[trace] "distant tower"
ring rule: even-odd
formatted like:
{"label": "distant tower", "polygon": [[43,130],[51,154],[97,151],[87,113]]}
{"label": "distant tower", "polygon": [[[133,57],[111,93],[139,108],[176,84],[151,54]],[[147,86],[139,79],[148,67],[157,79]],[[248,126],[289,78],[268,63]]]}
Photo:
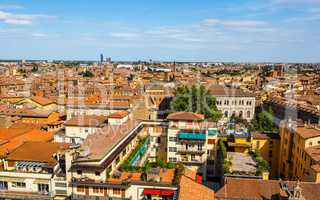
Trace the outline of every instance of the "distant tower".
{"label": "distant tower", "polygon": [[101,52],[100,57],[100,63],[103,63],[104,61],[103,54]]}

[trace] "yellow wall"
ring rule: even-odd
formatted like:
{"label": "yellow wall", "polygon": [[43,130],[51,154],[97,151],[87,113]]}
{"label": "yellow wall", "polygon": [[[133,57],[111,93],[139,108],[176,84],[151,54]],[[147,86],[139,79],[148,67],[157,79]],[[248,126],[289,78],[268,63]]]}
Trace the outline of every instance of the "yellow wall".
{"label": "yellow wall", "polygon": [[[303,180],[316,181],[318,177],[317,173],[312,174],[311,165],[313,164],[312,159],[305,151],[306,148],[320,144],[320,137],[315,137],[307,139],[303,138],[299,134],[295,133],[291,133],[286,127],[280,128],[281,138],[281,144],[279,162],[279,173],[285,176],[282,178],[293,180]],[[291,160],[291,163],[284,161]],[[285,167],[282,166],[285,162]]]}
{"label": "yellow wall", "polygon": [[279,139],[267,138],[269,139],[253,139],[252,142],[252,148],[253,150],[257,149],[260,153],[263,159],[266,160],[271,168],[271,170],[270,174],[271,178],[277,178],[278,176],[278,167],[279,153],[280,143]]}

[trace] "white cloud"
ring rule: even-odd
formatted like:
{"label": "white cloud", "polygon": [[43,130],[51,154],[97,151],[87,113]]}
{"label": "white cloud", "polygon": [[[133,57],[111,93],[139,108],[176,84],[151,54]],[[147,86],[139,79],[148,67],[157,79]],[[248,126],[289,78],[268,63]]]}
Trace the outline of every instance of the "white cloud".
{"label": "white cloud", "polygon": [[229,20],[211,19],[205,19],[203,22],[203,24],[210,26],[211,25],[220,25],[228,27],[237,28],[251,28],[265,26],[266,24],[266,23],[262,21],[250,20]]}
{"label": "white cloud", "polygon": [[20,5],[14,4],[0,4],[0,9],[7,10],[12,10],[23,9],[24,7]]}
{"label": "white cloud", "polygon": [[138,34],[134,33],[122,32],[117,32],[109,34],[113,37],[127,39],[134,38],[138,37]]}
{"label": "white cloud", "polygon": [[16,14],[16,13],[1,11],[0,9],[0,24],[2,21],[2,23],[14,25],[27,25],[31,24],[37,19],[52,19],[56,18],[54,16],[42,15],[21,14]]}
{"label": "white cloud", "polygon": [[33,21],[33,17],[31,15],[15,14],[7,12],[1,11],[0,12],[0,22],[6,23],[6,24],[23,25],[31,24]]}
{"label": "white cloud", "polygon": [[40,38],[48,36],[46,35],[48,34],[40,33],[32,33],[31,35],[34,37]]}

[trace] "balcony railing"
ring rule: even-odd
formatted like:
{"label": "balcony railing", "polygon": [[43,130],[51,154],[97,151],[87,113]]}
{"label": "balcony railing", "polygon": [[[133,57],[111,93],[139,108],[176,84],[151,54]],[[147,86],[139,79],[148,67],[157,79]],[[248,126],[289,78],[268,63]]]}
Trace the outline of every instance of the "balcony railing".
{"label": "balcony railing", "polygon": [[130,200],[133,198],[126,198],[118,197],[102,196],[93,196],[79,195],[73,194],[71,199],[74,200]]}
{"label": "balcony railing", "polygon": [[191,149],[182,148],[178,148],[177,151],[178,153],[183,154],[196,154],[200,155],[205,153],[205,150]]}
{"label": "balcony railing", "polygon": [[183,160],[179,161],[182,162],[184,164],[199,165],[203,164],[204,162],[205,161],[197,160]]}

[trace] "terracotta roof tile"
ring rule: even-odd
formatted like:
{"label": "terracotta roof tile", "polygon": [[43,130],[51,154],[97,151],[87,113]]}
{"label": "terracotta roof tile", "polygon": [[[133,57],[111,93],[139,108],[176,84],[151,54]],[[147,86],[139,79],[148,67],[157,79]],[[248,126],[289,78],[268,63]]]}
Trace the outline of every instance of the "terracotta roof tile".
{"label": "terracotta roof tile", "polygon": [[55,103],[55,102],[51,100],[44,97],[36,96],[34,96],[29,99],[31,100],[43,106],[44,106]]}
{"label": "terracotta roof tile", "polygon": [[319,137],[320,135],[320,130],[316,129],[312,127],[308,127],[302,126],[304,127],[298,127],[298,125],[295,131],[296,133],[305,139],[316,137]]}
{"label": "terracotta roof tile", "polygon": [[169,114],[167,118],[169,120],[175,120],[188,121],[201,120],[205,120],[204,115],[190,112],[174,112],[176,113]]}
{"label": "terracotta roof tile", "polygon": [[[8,137],[8,142],[0,146],[0,156],[5,156],[24,143],[24,142],[29,141],[52,141],[54,135],[55,134],[51,132],[47,132],[34,129],[35,130],[29,130],[23,133],[15,135],[14,137]],[[1,136],[1,132],[0,134]]]}
{"label": "terracotta roof tile", "polygon": [[31,141],[33,142],[26,142],[16,149],[11,153],[8,155],[7,160],[16,161],[31,161],[42,162],[51,164],[55,164],[56,160],[54,159],[53,155],[59,151],[64,149],[68,147],[68,145],[63,143],[57,143],[41,142],[37,142]]}
{"label": "terracotta roof tile", "polygon": [[196,182],[195,179],[195,173],[192,173],[190,170],[186,169],[185,171],[185,175],[182,176],[180,182],[179,186],[179,191],[178,200],[188,200],[192,199],[199,200],[214,200],[214,191],[207,187]]}
{"label": "terracotta roof tile", "polygon": [[127,111],[121,111],[113,113],[112,113],[107,117],[110,118],[120,118],[120,119],[125,117],[128,116],[129,112]]}
{"label": "terracotta roof tile", "polygon": [[[281,191],[280,181],[276,180],[246,179],[248,178],[233,178],[229,177],[225,179],[225,184],[215,195],[216,199],[234,199],[253,200],[251,199],[260,200],[266,200],[277,199]],[[320,184],[311,183],[307,182],[301,182],[300,185],[302,189],[302,194],[305,200],[312,200],[319,199],[320,193]],[[292,192],[294,186],[296,185],[296,182],[285,182],[288,183],[289,188]]]}
{"label": "terracotta roof tile", "polygon": [[107,117],[105,116],[91,116],[87,115],[85,116],[81,116],[75,117],[65,122],[65,126],[83,126],[98,127],[102,126],[107,123]]}

